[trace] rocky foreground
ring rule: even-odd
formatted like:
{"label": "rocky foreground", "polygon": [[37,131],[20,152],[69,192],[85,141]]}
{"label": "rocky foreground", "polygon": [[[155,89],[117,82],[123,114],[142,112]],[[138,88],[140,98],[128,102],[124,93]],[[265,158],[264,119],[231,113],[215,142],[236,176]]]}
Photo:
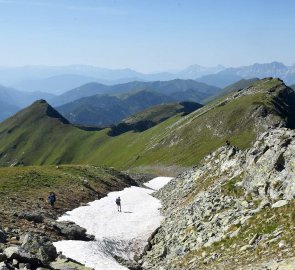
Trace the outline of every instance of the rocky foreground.
{"label": "rocky foreground", "polygon": [[199,166],[178,176],[162,189],[156,193],[156,197],[162,200],[165,219],[158,231],[151,238],[144,254],[138,261],[143,269],[165,269],[169,270],[196,269],[295,269],[295,225],[295,156],[295,131],[285,128],[273,128],[262,134],[253,147],[246,151],[242,151],[231,145],[224,146],[206,157]]}

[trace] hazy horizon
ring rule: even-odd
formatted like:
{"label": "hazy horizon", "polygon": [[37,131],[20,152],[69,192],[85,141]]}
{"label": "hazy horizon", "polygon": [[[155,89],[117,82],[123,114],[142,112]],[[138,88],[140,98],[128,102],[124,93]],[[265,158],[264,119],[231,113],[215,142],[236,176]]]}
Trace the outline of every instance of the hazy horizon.
{"label": "hazy horizon", "polygon": [[293,50],[295,43],[294,27],[295,19],[293,15],[295,10],[295,3],[290,0],[279,1],[271,0],[251,0],[247,1],[239,0],[234,1],[226,0],[215,1],[195,0],[185,0],[181,1],[169,0],[158,1],[154,0],[145,1],[127,0],[61,0],[57,1],[41,0],[0,0],[0,26],[2,41],[0,47],[1,66],[13,67],[18,66],[57,66],[74,65],[78,63],[112,69],[122,69],[127,68],[146,73],[150,73],[169,70],[180,70],[188,66],[196,64],[209,67],[221,64],[227,67],[233,67],[249,65],[257,62],[264,63],[276,61],[291,65],[295,63],[295,57]]}
{"label": "hazy horizon", "polygon": [[236,68],[249,66],[257,64],[263,64],[280,63],[288,67],[295,66],[295,63],[288,65],[285,63],[278,61],[274,60],[272,61],[263,63],[261,62],[255,62],[248,64],[249,65],[244,64],[233,66],[226,66],[222,64],[217,64],[216,66],[200,65],[197,63],[187,66],[182,67],[177,69],[160,70],[158,70],[147,72],[143,72],[139,70],[133,69],[127,66],[126,67],[118,68],[109,68],[101,66],[97,66],[89,64],[78,63],[78,64],[72,63],[74,64],[56,65],[30,65],[10,66],[6,66],[0,65],[0,69],[4,69],[25,68],[58,68],[73,67],[77,67],[81,66],[105,69],[114,70],[132,70],[137,72],[149,74],[158,73],[164,72],[175,73],[179,72],[185,69],[195,65],[206,68],[213,68],[219,66],[221,66],[225,68]]}

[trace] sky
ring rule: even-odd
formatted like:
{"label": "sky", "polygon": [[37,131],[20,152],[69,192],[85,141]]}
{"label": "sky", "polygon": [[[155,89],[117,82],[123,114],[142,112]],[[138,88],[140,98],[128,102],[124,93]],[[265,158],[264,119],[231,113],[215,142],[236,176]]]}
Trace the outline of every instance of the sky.
{"label": "sky", "polygon": [[295,0],[145,0],[0,0],[0,66],[47,65],[60,65],[83,64],[115,69],[120,68],[130,68],[143,72],[173,71],[195,64],[206,66],[214,66],[220,64],[227,66],[237,66],[278,61],[291,65],[295,63]]}

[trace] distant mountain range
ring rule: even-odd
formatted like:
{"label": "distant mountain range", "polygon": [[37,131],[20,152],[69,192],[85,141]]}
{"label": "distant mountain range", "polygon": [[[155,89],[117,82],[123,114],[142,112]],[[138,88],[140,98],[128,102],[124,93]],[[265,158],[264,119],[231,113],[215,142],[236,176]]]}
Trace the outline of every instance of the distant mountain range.
{"label": "distant mountain range", "polygon": [[33,79],[20,81],[13,84],[14,87],[23,91],[31,92],[32,91],[40,91],[41,88],[43,92],[48,92],[54,94],[61,94],[64,92],[77,87],[78,86],[91,82],[95,82],[97,79],[93,77],[84,76],[80,75],[75,75],[67,74],[65,75],[59,75],[43,79]]}
{"label": "distant mountain range", "polygon": [[1,121],[15,113],[22,108],[27,106],[29,105],[36,100],[43,98],[43,99],[47,99],[49,100],[53,98],[53,95],[51,94],[40,92],[32,92],[28,93],[24,92],[11,88],[5,87],[0,85],[0,121]]}
{"label": "distant mountain range", "polygon": [[[143,90],[129,95],[116,96],[102,95],[98,95],[82,98],[72,102],[56,108],[64,117],[74,124],[85,126],[100,126],[100,127],[113,125],[119,123],[125,118],[129,117],[134,114],[157,105],[169,105],[176,103],[176,100],[169,96],[154,92],[151,92]],[[199,104],[191,107],[198,108],[202,106]],[[161,109],[156,111],[159,113],[163,113]],[[149,111],[143,114],[146,115],[150,115]],[[150,124],[154,124],[152,120]],[[159,106],[162,109],[165,107]],[[142,120],[144,123],[145,119]],[[129,124],[130,120],[127,121]]]}
{"label": "distant mountain range", "polygon": [[38,99],[45,99],[62,113],[67,119],[76,124],[102,126],[115,124],[134,113],[154,105],[166,103],[188,101],[197,102],[201,103],[204,100],[218,93],[221,89],[191,80],[182,80],[178,79],[169,81],[141,82],[138,81],[115,85],[106,85],[98,83],[89,83],[66,92],[58,96],[42,92],[22,92],[12,88],[0,87],[0,101],[4,104],[0,109],[0,119],[2,120],[28,105]]}
{"label": "distant mountain range", "polygon": [[252,65],[234,68],[227,68],[215,74],[211,74],[203,76],[199,78],[195,78],[200,82],[203,82],[212,85],[223,88],[230,84],[242,79],[248,79],[257,77],[258,78],[272,77],[276,77],[280,78],[284,80],[286,84],[290,85],[295,83],[295,65],[291,66],[287,66],[281,63],[277,62],[270,63],[262,64],[257,63]]}
{"label": "distant mountain range", "polygon": [[112,95],[126,93],[138,92],[144,90],[172,96],[174,100],[179,101],[193,101],[202,103],[203,100],[217,93],[220,89],[214,86],[212,86],[192,80],[186,80],[174,79],[176,80],[167,81],[141,82],[137,81],[121,84],[113,85],[109,86],[98,83],[90,83],[83,85],[79,87],[66,92],[49,100],[51,104],[55,106],[59,106],[73,101],[83,97],[93,96],[99,94],[107,94]]}
{"label": "distant mountain range", "polygon": [[14,114],[18,111],[20,110],[20,108],[16,106],[8,104],[2,101],[0,101],[0,122],[5,119]]}
{"label": "distant mountain range", "polygon": [[[72,90],[54,98],[52,103],[60,113],[72,123],[74,124],[92,126],[106,126],[119,123],[121,120],[133,114],[158,104],[176,103],[185,101],[198,102],[200,103],[209,97],[216,95],[221,89],[191,80],[178,80],[167,81],[145,82],[134,82],[112,86],[108,86],[96,83],[91,83]],[[61,104],[61,106],[56,106]]]}
{"label": "distant mountain range", "polygon": [[193,65],[177,72],[163,72],[148,74],[141,73],[131,69],[108,69],[85,65],[57,66],[50,67],[42,66],[31,66],[8,68],[0,67],[0,84],[5,85],[25,91],[37,91],[48,92],[54,94],[60,94],[64,92],[78,87],[84,84],[94,82],[109,85],[122,84],[134,81],[166,81],[176,79],[191,79],[221,88],[223,88],[230,84],[242,79],[273,77],[278,77],[284,80],[288,84],[295,84],[295,65],[291,66],[287,66],[279,62],[273,62],[271,63],[257,63],[248,66],[234,67],[227,68],[220,65],[213,67],[205,67],[198,65]]}
{"label": "distant mountain range", "polygon": [[172,80],[177,78],[182,79],[194,79],[201,76],[218,72],[225,68],[221,66],[207,68],[198,65],[194,65],[176,73],[164,72],[149,74],[140,73],[131,69],[119,69],[115,70],[84,65],[72,65],[70,66],[51,67],[41,66],[26,66],[22,67],[0,68],[0,84],[6,85],[27,91],[43,91],[58,94],[86,83],[91,82],[96,82],[104,84],[117,84],[135,81],[145,81]]}
{"label": "distant mountain range", "polygon": [[[123,98],[117,96],[124,93],[127,96],[133,93],[144,91],[156,93],[166,96],[167,102],[175,102],[190,101],[202,104],[212,97],[217,96],[230,90],[231,89],[220,90],[229,85],[236,83],[242,88],[254,78],[260,79],[266,77],[278,77],[283,79],[287,85],[291,85],[295,83],[295,66],[287,66],[278,62],[271,62],[273,63],[261,64],[257,63],[253,65],[234,68],[227,68],[220,66],[208,68],[197,65],[191,66],[181,71],[173,73],[166,72],[151,74],[143,74],[130,69],[114,70],[100,68],[88,66],[40,67],[0,68],[0,81],[9,82],[19,87],[22,91],[17,90],[12,87],[8,87],[0,86],[0,120],[4,119],[38,99],[44,99],[54,106],[59,108],[63,114],[76,123],[83,124],[113,124],[125,117],[137,111],[132,111],[120,114],[119,120],[113,121],[101,121],[94,115],[95,121],[80,121],[86,115],[90,116],[91,109],[87,107],[86,98],[83,102],[78,100],[82,98],[100,95],[116,95],[119,100]],[[107,105],[112,106],[110,102],[112,99],[115,103],[115,97],[108,97]],[[97,113],[97,110],[92,110],[93,114]],[[77,115],[84,115],[81,119]],[[110,84],[115,82],[121,82],[116,84]],[[69,104],[75,101],[78,101],[73,104]],[[60,108],[67,103],[67,106]],[[186,78],[184,79],[174,79],[176,78]],[[97,104],[97,108],[102,105]],[[102,80],[104,83],[97,82]],[[160,103],[152,103],[155,105]],[[44,92],[45,90],[51,93]]]}

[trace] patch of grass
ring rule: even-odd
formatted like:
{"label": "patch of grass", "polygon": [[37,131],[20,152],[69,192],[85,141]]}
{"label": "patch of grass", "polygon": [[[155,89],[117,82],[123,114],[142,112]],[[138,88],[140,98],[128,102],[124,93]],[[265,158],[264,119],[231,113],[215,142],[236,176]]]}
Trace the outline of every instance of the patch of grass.
{"label": "patch of grass", "polygon": [[63,165],[61,166],[32,166],[8,168],[4,167],[0,168],[0,194],[7,196],[16,193],[24,195],[25,194],[34,194],[34,196],[40,196],[40,194],[46,194],[53,190],[72,188],[79,186],[83,186],[85,181],[95,190],[102,192],[108,192],[111,187],[118,187],[118,188],[127,186],[133,183],[129,178],[118,171],[110,169],[94,166],[72,165]]}
{"label": "patch of grass", "polygon": [[224,184],[221,187],[221,192],[224,194],[229,196],[240,197],[244,195],[244,189],[241,187],[235,185],[242,180],[243,176],[242,175],[238,175],[240,176],[235,177],[228,181]]}

